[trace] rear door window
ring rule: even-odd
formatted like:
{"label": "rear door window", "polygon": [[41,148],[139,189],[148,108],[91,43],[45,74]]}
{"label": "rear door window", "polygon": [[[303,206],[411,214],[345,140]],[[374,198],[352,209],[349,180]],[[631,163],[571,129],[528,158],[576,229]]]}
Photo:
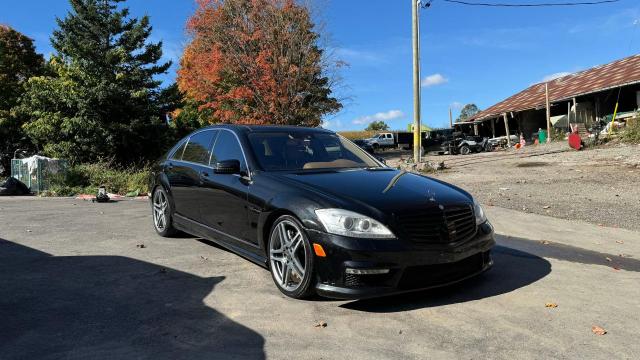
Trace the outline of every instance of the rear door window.
{"label": "rear door window", "polygon": [[188,141],[181,160],[200,164],[208,165],[211,154],[211,149],[216,131],[212,130],[206,130],[191,136]]}
{"label": "rear door window", "polygon": [[181,160],[185,147],[187,143],[187,140],[183,140],[182,142],[177,148],[169,157],[170,159],[177,160]]}

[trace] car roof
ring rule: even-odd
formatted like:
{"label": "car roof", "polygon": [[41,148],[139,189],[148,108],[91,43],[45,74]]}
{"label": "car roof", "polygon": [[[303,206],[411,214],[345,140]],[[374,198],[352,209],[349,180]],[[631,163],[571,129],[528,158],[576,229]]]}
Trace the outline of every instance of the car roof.
{"label": "car roof", "polygon": [[333,131],[321,128],[315,127],[314,128],[310,127],[297,126],[285,125],[247,125],[225,124],[220,125],[212,125],[205,128],[209,128],[213,129],[220,128],[224,128],[243,133],[266,132],[288,131],[289,132],[308,132],[329,133],[333,133]]}

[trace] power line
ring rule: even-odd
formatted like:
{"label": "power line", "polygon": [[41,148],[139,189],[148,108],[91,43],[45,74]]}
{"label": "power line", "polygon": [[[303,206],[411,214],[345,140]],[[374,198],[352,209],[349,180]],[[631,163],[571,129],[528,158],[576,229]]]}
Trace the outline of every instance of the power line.
{"label": "power line", "polygon": [[472,6],[500,7],[542,7],[565,6],[595,5],[610,3],[615,3],[621,0],[607,0],[587,1],[575,2],[553,3],[543,3],[521,4],[499,3],[479,3],[471,2],[460,0],[443,0],[441,1],[463,5]]}

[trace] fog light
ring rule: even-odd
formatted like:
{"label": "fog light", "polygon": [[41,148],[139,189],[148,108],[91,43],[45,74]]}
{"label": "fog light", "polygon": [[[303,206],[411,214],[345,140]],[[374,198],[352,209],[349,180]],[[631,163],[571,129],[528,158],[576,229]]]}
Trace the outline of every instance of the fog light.
{"label": "fog light", "polygon": [[345,272],[348,274],[364,275],[381,274],[385,274],[389,273],[390,269],[362,269],[346,268]]}

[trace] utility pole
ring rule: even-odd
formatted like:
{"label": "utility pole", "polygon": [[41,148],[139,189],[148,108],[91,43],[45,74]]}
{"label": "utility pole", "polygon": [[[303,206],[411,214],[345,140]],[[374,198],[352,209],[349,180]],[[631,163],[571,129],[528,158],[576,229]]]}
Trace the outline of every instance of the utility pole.
{"label": "utility pole", "polygon": [[449,124],[451,129],[453,127],[452,123],[453,125],[452,118],[452,110],[450,106],[449,109]]}
{"label": "utility pole", "polygon": [[420,162],[421,148],[420,150],[421,136],[420,101],[420,79],[419,34],[419,12],[420,0],[410,0],[412,5],[412,30],[413,52],[413,104],[414,120],[413,122],[414,128],[413,155],[414,163]]}

